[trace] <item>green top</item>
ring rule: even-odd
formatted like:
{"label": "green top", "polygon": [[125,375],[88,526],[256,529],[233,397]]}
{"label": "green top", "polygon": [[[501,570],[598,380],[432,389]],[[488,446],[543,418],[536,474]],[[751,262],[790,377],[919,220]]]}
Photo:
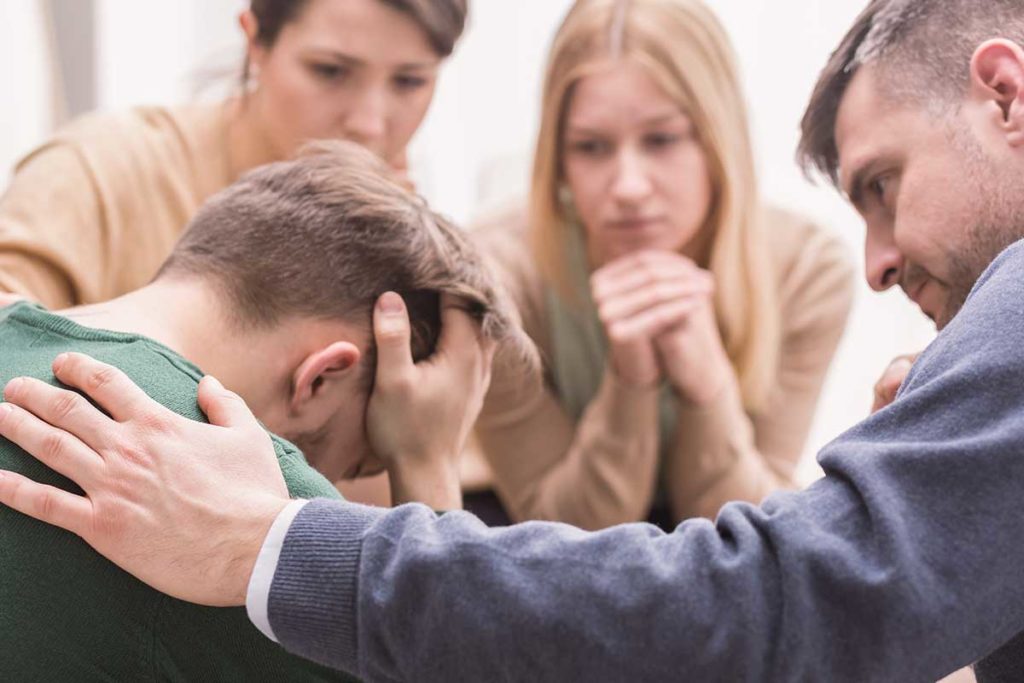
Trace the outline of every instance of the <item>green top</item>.
{"label": "green top", "polygon": [[[0,681],[209,681],[352,680],[290,654],[261,634],[249,621],[244,608],[207,608],[179,601],[149,588],[96,553],[78,537],[0,506],[0,642],[4,643],[0,664]],[[57,385],[50,366],[56,355],[66,351],[83,352],[121,369],[155,400],[187,418],[205,421],[195,399],[201,371],[169,348],[145,337],[86,328],[22,302],[0,311],[0,387],[15,376],[31,376]],[[287,441],[272,437],[280,466],[292,497],[340,497],[333,486],[307,464],[300,451]],[[18,472],[35,480],[77,492],[82,491],[8,441],[0,438],[0,468]]]}

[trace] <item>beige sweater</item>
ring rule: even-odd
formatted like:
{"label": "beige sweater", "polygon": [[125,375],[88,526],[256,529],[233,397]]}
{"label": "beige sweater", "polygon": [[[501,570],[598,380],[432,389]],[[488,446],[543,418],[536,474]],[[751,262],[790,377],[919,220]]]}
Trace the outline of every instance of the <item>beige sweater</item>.
{"label": "beige sweater", "polygon": [[[798,217],[779,210],[765,210],[774,272],[784,336],[776,384],[763,412],[748,416],[734,384],[706,408],[681,407],[676,432],[685,436],[672,445],[667,463],[658,458],[658,391],[625,386],[606,368],[601,389],[578,423],[573,424],[553,392],[550,377],[526,376],[498,359],[477,432],[479,444],[492,471],[497,492],[514,520],[541,519],[563,521],[589,530],[644,519],[651,507],[660,473],[674,517],[680,520],[692,516],[713,517],[723,503],[733,500],[757,502],[774,490],[794,486],[792,477],[806,439],[824,377],[844,329],[853,298],[853,271],[841,241]],[[521,314],[525,330],[537,344],[544,359],[553,357],[542,281],[527,250],[523,220],[510,214],[481,226],[473,233],[501,270]]]}
{"label": "beige sweater", "polygon": [[53,309],[107,300],[149,283],[202,201],[234,180],[226,150],[226,122],[223,105],[174,108],[140,108],[114,114],[93,114],[75,121],[22,160],[0,202],[0,291],[19,292]]}

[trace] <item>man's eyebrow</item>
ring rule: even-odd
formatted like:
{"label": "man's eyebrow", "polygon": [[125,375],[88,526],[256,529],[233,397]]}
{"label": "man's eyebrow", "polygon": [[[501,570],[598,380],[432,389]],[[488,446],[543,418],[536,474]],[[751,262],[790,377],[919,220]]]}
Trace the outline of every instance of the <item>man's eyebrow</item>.
{"label": "man's eyebrow", "polygon": [[873,171],[879,162],[877,157],[859,164],[849,176],[850,180],[844,191],[850,202],[855,206],[860,206],[863,199],[863,192],[866,179]]}

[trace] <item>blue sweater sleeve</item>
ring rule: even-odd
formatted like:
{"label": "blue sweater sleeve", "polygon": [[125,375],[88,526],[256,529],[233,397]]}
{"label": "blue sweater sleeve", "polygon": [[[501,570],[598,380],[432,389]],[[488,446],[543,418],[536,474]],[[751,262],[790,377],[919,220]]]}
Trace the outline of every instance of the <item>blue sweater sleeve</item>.
{"label": "blue sweater sleeve", "polygon": [[989,653],[1024,629],[1024,523],[1024,306],[1020,294],[1024,271],[1024,247],[1015,246],[1003,253],[980,280],[962,311],[920,358],[895,403],[829,444],[819,456],[826,476],[803,492],[774,494],[760,507],[735,503],[724,506],[716,521],[690,520],[668,535],[642,523],[591,533],[551,523],[529,523],[492,530],[464,512],[438,516],[420,505],[387,511],[325,501],[308,504],[291,527],[271,593],[270,620],[285,647],[372,680],[628,680],[685,677],[692,680],[934,680]]}

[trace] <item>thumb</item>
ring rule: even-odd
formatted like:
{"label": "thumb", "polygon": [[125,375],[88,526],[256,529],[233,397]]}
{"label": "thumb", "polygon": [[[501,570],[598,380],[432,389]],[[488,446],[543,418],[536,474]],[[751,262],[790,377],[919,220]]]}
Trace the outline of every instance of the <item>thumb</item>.
{"label": "thumb", "polygon": [[377,379],[379,380],[390,374],[403,372],[412,367],[413,363],[410,341],[411,333],[407,309],[401,297],[393,292],[386,292],[379,298],[374,311],[374,332],[377,349]]}
{"label": "thumb", "polygon": [[242,398],[233,392],[227,390],[214,376],[206,375],[200,383],[197,397],[199,406],[205,414],[212,425],[230,428],[244,428],[251,427],[259,429],[259,424]]}

